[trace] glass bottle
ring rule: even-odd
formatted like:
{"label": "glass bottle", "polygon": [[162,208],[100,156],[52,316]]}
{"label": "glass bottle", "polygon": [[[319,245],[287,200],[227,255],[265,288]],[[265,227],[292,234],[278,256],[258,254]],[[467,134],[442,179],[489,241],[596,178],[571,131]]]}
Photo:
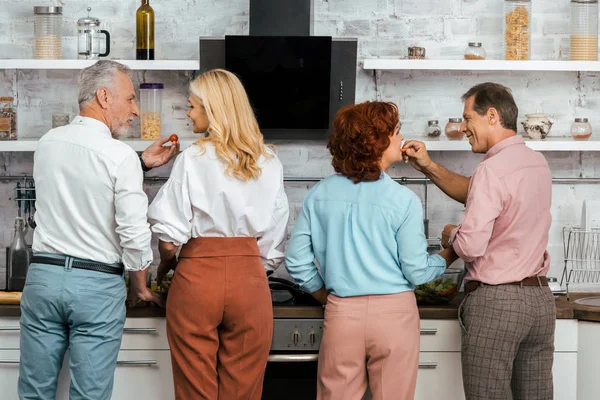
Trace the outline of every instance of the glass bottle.
{"label": "glass bottle", "polygon": [[578,140],[588,140],[592,133],[592,129],[591,125],[588,121],[588,118],[575,118],[570,130],[572,135],[573,139]]}
{"label": "glass bottle", "polygon": [[24,287],[28,268],[30,260],[30,255],[24,235],[25,235],[25,220],[21,217],[17,217],[15,221],[15,230],[13,240],[9,252],[9,264],[7,267],[9,270],[8,291],[22,291]]}
{"label": "glass bottle", "polygon": [[141,4],[136,13],[136,60],[155,60],[154,43],[154,11],[149,4],[149,0],[142,0]]}
{"label": "glass bottle", "polygon": [[486,54],[485,50],[482,46],[482,42],[469,42],[464,54],[464,59],[469,60],[483,60],[486,58]]}
{"label": "glass bottle", "polygon": [[449,118],[449,120],[445,127],[445,134],[449,140],[462,140],[465,135],[461,130],[462,118]]}
{"label": "glass bottle", "polygon": [[571,0],[571,16],[570,23],[571,27],[570,42],[570,60],[590,60],[594,61],[598,60],[598,0]]}
{"label": "glass bottle", "polygon": [[503,39],[503,52],[505,60],[529,60],[531,55],[531,0],[504,0],[504,7]]}
{"label": "glass bottle", "polygon": [[441,128],[440,128],[438,120],[429,120],[428,123],[427,132],[427,136],[432,138],[436,138],[440,136],[441,134]]}
{"label": "glass bottle", "polygon": [[34,9],[35,20],[34,21],[34,34],[35,38],[34,45],[34,59],[62,59],[61,33],[62,17],[62,7],[56,7],[36,6]]}

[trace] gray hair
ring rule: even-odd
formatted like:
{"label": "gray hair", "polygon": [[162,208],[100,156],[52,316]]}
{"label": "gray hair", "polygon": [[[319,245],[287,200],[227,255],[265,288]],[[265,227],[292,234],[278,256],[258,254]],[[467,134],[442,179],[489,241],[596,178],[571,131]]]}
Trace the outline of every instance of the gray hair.
{"label": "gray hair", "polygon": [[78,86],[79,92],[78,97],[78,101],[80,109],[84,107],[95,98],[97,90],[101,88],[106,88],[111,92],[114,88],[114,82],[117,72],[121,72],[129,75],[131,69],[126,66],[117,62],[109,60],[99,60],[94,64],[82,70],[78,78]]}

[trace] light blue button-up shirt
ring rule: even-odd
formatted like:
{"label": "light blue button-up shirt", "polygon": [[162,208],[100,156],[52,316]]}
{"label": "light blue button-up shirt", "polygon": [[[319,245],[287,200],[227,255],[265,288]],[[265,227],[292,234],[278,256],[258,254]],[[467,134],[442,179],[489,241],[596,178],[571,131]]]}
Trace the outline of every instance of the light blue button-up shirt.
{"label": "light blue button-up shirt", "polygon": [[289,273],[304,290],[313,293],[325,285],[328,291],[340,297],[397,293],[414,290],[415,286],[430,281],[443,273],[447,264],[441,256],[428,254],[424,232],[422,203],[415,193],[393,181],[387,174],[383,173],[379,181],[355,183],[341,175],[333,175],[316,184],[306,195],[286,252],[286,267]]}

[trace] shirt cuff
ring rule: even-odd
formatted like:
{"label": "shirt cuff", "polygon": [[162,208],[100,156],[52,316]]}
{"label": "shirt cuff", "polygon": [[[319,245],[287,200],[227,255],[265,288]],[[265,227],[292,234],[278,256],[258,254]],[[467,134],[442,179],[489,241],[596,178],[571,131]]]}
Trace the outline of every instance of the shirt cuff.
{"label": "shirt cuff", "polygon": [[323,287],[324,283],[319,273],[317,273],[317,274],[303,285],[302,286],[302,290],[303,290],[309,293],[313,293],[317,291]]}
{"label": "shirt cuff", "polygon": [[465,255],[459,247],[460,246],[456,246],[456,244],[455,240],[461,226],[459,225],[451,231],[450,236],[450,241],[451,247],[461,259],[465,259]]}

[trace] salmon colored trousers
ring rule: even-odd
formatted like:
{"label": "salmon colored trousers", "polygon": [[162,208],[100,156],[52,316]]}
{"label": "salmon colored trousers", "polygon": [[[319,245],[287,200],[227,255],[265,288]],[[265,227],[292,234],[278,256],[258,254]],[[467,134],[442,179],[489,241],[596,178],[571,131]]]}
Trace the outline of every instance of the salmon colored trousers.
{"label": "salmon colored trousers", "polygon": [[418,367],[420,336],[420,322],[414,293],[410,291],[397,294],[360,296],[343,298],[330,294],[326,305],[323,336],[319,353],[317,394],[319,400],[361,400],[369,385],[373,400],[413,400],[415,392]]}
{"label": "salmon colored trousers", "polygon": [[263,267],[255,238],[239,237],[223,238],[207,237],[193,239],[183,246],[169,292],[166,311],[167,333],[171,351],[176,400],[257,400],[261,398],[264,375],[272,338],[273,324],[272,302],[265,271]]}

